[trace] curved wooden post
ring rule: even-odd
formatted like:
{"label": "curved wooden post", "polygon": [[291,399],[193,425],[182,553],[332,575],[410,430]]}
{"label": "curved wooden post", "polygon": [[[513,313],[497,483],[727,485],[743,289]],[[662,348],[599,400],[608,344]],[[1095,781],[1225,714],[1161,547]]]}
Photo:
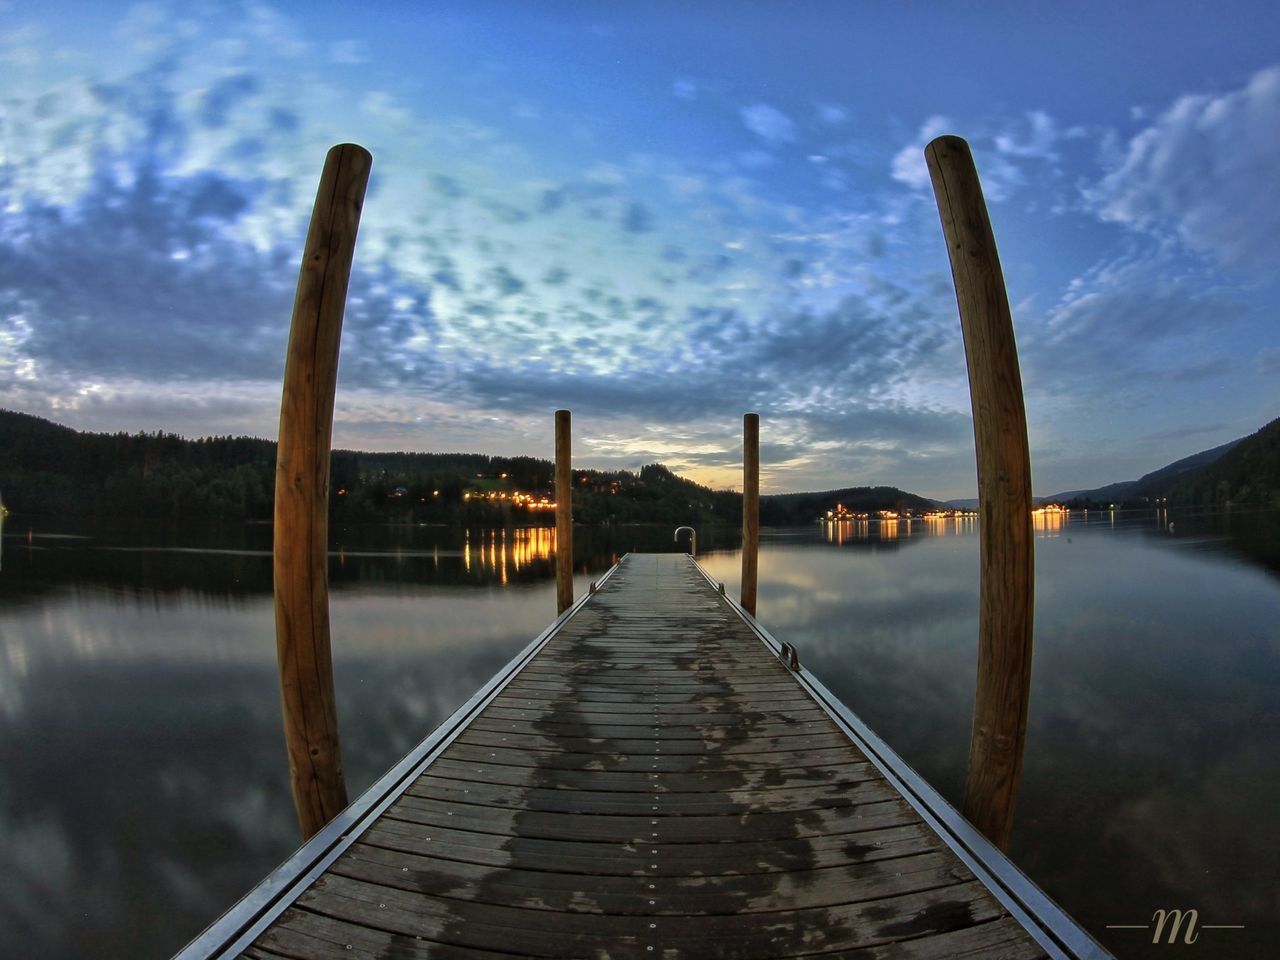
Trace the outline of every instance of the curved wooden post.
{"label": "curved wooden post", "polygon": [[571,414],[569,410],[558,410],[555,414],[556,560],[557,614],[562,613],[573,604],[572,553],[572,531]]}
{"label": "curved wooden post", "polygon": [[981,527],[981,590],[977,687],[964,806],[964,815],[1000,849],[1008,848],[1022,763],[1031,682],[1034,575],[1031,478],[1026,419],[1018,358],[1008,300],[993,234],[976,169],[966,141],[946,135],[931,142],[925,150],[952,268],[966,353],[975,434]]}
{"label": "curved wooden post", "polygon": [[276,468],[273,559],[277,647],[285,734],[293,794],[303,839],[311,837],[348,804],[339,746],[330,643],[327,564],[328,544],[328,492],[330,449],[341,328],[356,236],[372,158],[361,146],[343,143],[329,150],[321,177],[300,270],[286,359]]}
{"label": "curved wooden post", "polygon": [[756,613],[757,599],[759,528],[759,414],[747,412],[744,416],[744,474],[743,497],[743,528],[741,606],[754,617]]}

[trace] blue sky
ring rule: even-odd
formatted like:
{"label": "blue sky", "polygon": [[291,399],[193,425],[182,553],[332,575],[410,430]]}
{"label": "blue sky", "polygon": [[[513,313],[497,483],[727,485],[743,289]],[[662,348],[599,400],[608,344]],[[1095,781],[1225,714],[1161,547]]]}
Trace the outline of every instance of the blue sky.
{"label": "blue sky", "polygon": [[572,408],[579,466],[636,468],[655,459],[714,487],[739,484],[741,413],[761,412],[765,492],[886,483],[935,497],[971,496],[976,485],[962,346],[947,260],[921,149],[932,136],[952,132],[970,140],[984,182],[1013,306],[1028,405],[1035,491],[1041,494],[1124,479],[1253,430],[1280,413],[1280,7],[1270,3],[472,3],[350,3],[0,4],[0,404],[86,429],[275,436],[287,326],[301,245],[324,153],[336,141],[362,142],[375,156],[344,331],[335,428],[336,446],[550,455],[553,410]]}

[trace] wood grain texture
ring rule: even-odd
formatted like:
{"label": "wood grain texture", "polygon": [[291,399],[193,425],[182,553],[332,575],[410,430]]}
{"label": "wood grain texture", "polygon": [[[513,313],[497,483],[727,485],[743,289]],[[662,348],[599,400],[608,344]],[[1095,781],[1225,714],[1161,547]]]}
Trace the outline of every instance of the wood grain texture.
{"label": "wood grain texture", "polygon": [[967,360],[976,447],[981,529],[981,590],[977,689],[964,808],[965,816],[1001,849],[1008,849],[1021,770],[1029,704],[1034,598],[1034,564],[1031,479],[1024,400],[1012,320],[995,241],[974,162],[966,142],[957,137],[940,137],[925,149],[952,268]]}
{"label": "wood grain texture", "polygon": [[275,486],[273,562],[277,648],[285,736],[293,795],[303,838],[309,838],[348,804],[340,753],[332,671],[328,595],[328,489],[331,435],[342,323],[357,231],[372,160],[370,153],[355,144],[341,144],[329,150],[319,185],[299,275],[285,366]]}
{"label": "wood grain texture", "polygon": [[754,617],[757,606],[759,529],[759,414],[747,412],[744,416],[744,446],[743,537],[740,605]]}
{"label": "wood grain texture", "polygon": [[563,612],[573,605],[572,495],[571,438],[571,413],[567,410],[558,410],[555,414],[555,490],[557,615]]}
{"label": "wood grain texture", "polygon": [[254,944],[249,955],[268,957],[737,957],[1041,957],[1045,954],[758,639],[684,554],[630,555],[534,658]]}

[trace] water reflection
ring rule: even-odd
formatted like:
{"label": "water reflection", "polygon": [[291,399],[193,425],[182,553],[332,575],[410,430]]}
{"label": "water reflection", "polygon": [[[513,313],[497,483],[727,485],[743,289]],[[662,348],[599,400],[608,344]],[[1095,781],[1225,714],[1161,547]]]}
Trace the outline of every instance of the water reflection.
{"label": "water reflection", "polygon": [[[1036,647],[1028,741],[1011,856],[1119,956],[1160,956],[1159,949],[1104,929],[1108,923],[1143,922],[1163,904],[1192,905],[1206,923],[1244,923],[1247,930],[1195,945],[1203,957],[1264,956],[1274,937],[1277,895],[1273,845],[1257,844],[1258,833],[1275,834],[1280,806],[1280,764],[1273,748],[1280,730],[1280,587],[1265,567],[1243,561],[1260,543],[1280,540],[1276,514],[1180,515],[1171,520],[1152,511],[1073,517],[1047,515],[1037,524]],[[798,646],[802,661],[954,803],[962,797],[976,666],[979,576],[978,536],[915,537],[911,550],[841,550],[839,562],[792,539],[766,544],[761,557],[759,611],[768,627]],[[712,575],[737,585],[732,556],[707,558]]]}
{"label": "water reflection", "polygon": [[[278,717],[268,529],[249,528],[5,531],[0,596],[0,865],[6,877],[0,943],[22,943],[27,956],[167,956],[290,852],[296,837]],[[1029,737],[1012,854],[1043,887],[1105,940],[1105,927],[1171,904],[1194,904],[1205,922],[1242,922],[1250,928],[1218,956],[1258,956],[1277,909],[1273,851],[1256,839],[1275,833],[1280,774],[1274,747],[1280,728],[1279,535],[1275,515],[1170,515],[1153,511],[1077,514],[1038,527],[1036,650]],[[864,519],[763,534],[759,611],[767,626],[799,647],[803,661],[952,800],[962,792],[976,664],[979,571],[977,525],[973,518]],[[465,699],[555,616],[553,529],[452,531],[446,528],[354,527],[333,530],[332,617],[341,731],[352,791],[362,788]],[[672,526],[575,530],[576,592],[627,550],[672,550]],[[737,530],[698,529],[702,561],[735,594],[741,567]],[[1143,955],[1130,941],[1108,943],[1121,956]],[[1213,956],[1214,945],[1201,938],[1197,955]]]}
{"label": "water reflection", "polygon": [[[6,877],[6,896],[0,910],[0,943],[23,943],[26,956],[57,957],[168,956],[297,846],[279,716],[270,559],[261,528],[217,534],[201,546],[196,536],[99,530],[75,537],[55,531],[5,538],[8,549],[0,587],[0,866]],[[465,700],[555,615],[551,537],[544,531],[387,530],[334,530],[331,610],[338,707],[349,787],[357,793]],[[614,555],[586,535],[577,590]],[[468,543],[475,552],[469,570],[463,556]]]}
{"label": "water reflection", "polygon": [[970,534],[976,531],[977,515],[938,512],[916,517],[905,517],[886,511],[883,515],[850,514],[833,516],[819,521],[820,536],[823,541],[837,546],[888,543],[920,536],[940,537]]}

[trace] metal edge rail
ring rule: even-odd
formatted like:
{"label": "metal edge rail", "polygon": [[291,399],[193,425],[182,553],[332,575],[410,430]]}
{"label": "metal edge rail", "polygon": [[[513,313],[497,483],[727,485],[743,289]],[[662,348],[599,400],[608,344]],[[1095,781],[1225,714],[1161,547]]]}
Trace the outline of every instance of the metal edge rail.
{"label": "metal edge rail", "polygon": [[1056,960],[1113,960],[1112,955],[981,833],[972,824],[805,667],[788,663],[788,652],[796,648],[776,638],[722,589],[722,584],[714,578],[691,556],[689,561],[769,650],[788,667],[798,682],[850,738],[880,772],[1047,953]]}
{"label": "metal edge rail", "polygon": [[378,779],[352,803],[181,950],[172,960],[221,960],[235,956],[245,949],[298,898],[315,880],[382,815],[491,701],[501,692],[591,598],[597,587],[611,577],[625,560],[625,556],[590,585],[591,589],[580,597],[436,729]]}

